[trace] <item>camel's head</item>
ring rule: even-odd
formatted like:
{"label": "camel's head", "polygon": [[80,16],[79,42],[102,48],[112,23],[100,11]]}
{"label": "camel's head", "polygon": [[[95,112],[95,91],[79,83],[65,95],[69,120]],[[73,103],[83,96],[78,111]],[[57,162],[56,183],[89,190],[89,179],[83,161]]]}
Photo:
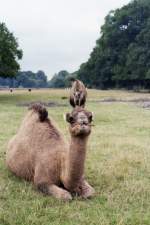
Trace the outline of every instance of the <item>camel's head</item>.
{"label": "camel's head", "polygon": [[84,97],[84,95],[82,91],[78,90],[76,90],[73,94],[74,105],[77,106],[75,105],[79,106],[81,106],[79,105],[83,102],[81,102]]}
{"label": "camel's head", "polygon": [[71,113],[67,113],[66,115],[66,119],[68,123],[69,121],[70,127],[69,125],[70,132],[72,136],[87,136],[89,135],[91,131],[91,127],[92,117],[93,117],[91,112],[88,111],[81,107],[75,107],[73,111]]}

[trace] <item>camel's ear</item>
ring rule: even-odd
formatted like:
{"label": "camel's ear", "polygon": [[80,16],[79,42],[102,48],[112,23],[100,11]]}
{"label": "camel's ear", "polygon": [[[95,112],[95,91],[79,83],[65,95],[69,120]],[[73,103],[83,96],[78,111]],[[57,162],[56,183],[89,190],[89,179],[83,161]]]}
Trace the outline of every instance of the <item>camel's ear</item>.
{"label": "camel's ear", "polygon": [[67,113],[66,116],[66,121],[70,123],[73,122],[73,118],[70,113]]}
{"label": "camel's ear", "polygon": [[93,120],[93,112],[89,112],[88,115],[89,122],[92,122]]}

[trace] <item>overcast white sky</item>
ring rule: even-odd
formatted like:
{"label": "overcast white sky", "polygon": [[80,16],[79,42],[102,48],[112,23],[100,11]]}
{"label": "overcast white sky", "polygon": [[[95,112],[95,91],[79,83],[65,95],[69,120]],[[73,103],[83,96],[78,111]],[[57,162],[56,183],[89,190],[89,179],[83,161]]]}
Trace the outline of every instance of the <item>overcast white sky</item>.
{"label": "overcast white sky", "polygon": [[0,0],[0,22],[5,22],[10,31],[12,31],[19,41],[20,48],[22,48],[24,53],[23,58],[20,62],[21,66],[21,70],[31,70],[35,72],[39,69],[45,71],[49,78],[55,73],[65,69],[72,72],[78,69],[81,63],[85,62],[89,57],[89,55],[95,45],[95,41],[99,38],[100,30],[101,25],[104,23],[104,18],[110,10],[115,9],[129,3],[130,0],[56,0]]}

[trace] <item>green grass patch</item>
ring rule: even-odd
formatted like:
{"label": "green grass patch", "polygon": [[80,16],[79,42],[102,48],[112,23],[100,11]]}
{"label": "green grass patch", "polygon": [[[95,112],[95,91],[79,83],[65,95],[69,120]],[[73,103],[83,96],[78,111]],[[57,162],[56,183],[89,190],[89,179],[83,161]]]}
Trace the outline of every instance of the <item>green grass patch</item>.
{"label": "green grass patch", "polygon": [[95,115],[94,124],[88,147],[85,173],[88,181],[96,190],[96,195],[93,199],[87,200],[83,200],[76,198],[71,202],[67,203],[57,200],[49,196],[44,196],[36,191],[31,183],[26,182],[16,177],[7,170],[5,163],[5,153],[8,141],[17,131],[21,121],[27,110],[27,107],[16,106],[20,103],[38,101],[42,101],[47,102],[52,101],[66,104],[66,106],[48,108],[49,114],[58,124],[67,139],[69,136],[67,124],[63,119],[63,114],[71,110],[67,99],[61,97],[68,97],[70,91],[64,90],[33,90],[30,94],[26,90],[22,91],[15,91],[12,93],[5,91],[0,92],[0,225],[37,225],[41,224],[46,225],[150,225],[150,110],[143,109],[137,106],[133,103],[123,102],[103,103],[98,100],[108,98],[112,98],[125,100],[139,98],[149,98],[148,94],[138,94],[130,92],[116,91],[105,91],[89,90],[88,93],[87,109],[93,111]]}

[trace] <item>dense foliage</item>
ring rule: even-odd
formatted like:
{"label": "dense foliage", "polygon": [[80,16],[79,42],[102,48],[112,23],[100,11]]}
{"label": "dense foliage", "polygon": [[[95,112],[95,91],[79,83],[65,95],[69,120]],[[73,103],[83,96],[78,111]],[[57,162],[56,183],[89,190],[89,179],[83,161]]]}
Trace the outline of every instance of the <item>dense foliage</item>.
{"label": "dense foliage", "polygon": [[78,78],[84,82],[90,87],[104,88],[115,87],[121,87],[132,88],[136,86],[150,87],[150,0],[135,0],[118,10],[112,11],[108,14],[105,19],[105,24],[101,28],[101,34],[99,39],[97,40],[96,45],[92,52],[88,61],[82,64],[78,72]]}
{"label": "dense foliage", "polygon": [[39,71],[36,73],[34,73],[30,71],[25,71],[27,72],[19,72],[16,77],[17,78],[0,78],[0,86],[4,86],[18,88],[18,87],[29,88],[43,88],[47,87],[48,83],[47,82],[47,77],[43,71]]}
{"label": "dense foliage", "polygon": [[75,77],[77,75],[74,73],[70,74],[70,73],[64,70],[60,71],[57,75],[56,73],[48,83],[48,87],[53,88],[58,88],[69,87],[71,83],[71,79]]}
{"label": "dense foliage", "polygon": [[22,58],[22,50],[20,50],[18,44],[17,40],[14,36],[12,32],[11,34],[4,23],[0,23],[0,76],[3,77],[13,77],[16,75],[20,68],[18,61],[18,60]]}
{"label": "dense foliage", "polygon": [[[87,62],[83,63],[80,67],[79,71],[71,74],[64,70],[54,75],[52,79],[49,81],[45,78],[40,79],[35,73],[30,72],[20,72],[16,79],[12,79],[0,80],[0,84],[9,82],[8,83],[14,86],[31,87],[50,87],[61,88],[70,86],[70,79],[76,77],[82,80],[88,87],[101,88],[103,89],[116,87],[119,88],[126,88],[130,89],[135,88],[146,88],[150,89],[150,0],[132,0],[129,4],[119,9],[112,11],[106,16],[104,25],[101,28],[100,38],[96,41],[96,45],[93,50]],[[7,77],[14,77],[19,69],[19,65],[16,59],[21,59],[22,55],[22,51],[18,49],[18,44],[12,33],[10,33],[4,24],[0,24],[0,76]]]}

